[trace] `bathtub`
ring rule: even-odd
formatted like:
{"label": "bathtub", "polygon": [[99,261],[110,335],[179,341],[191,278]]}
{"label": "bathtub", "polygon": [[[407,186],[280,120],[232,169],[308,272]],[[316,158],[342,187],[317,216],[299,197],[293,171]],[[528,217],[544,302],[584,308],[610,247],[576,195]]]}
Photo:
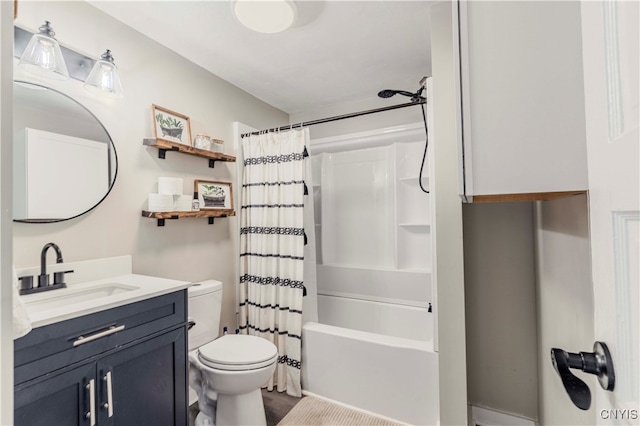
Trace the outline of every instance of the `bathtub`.
{"label": "bathtub", "polygon": [[[361,300],[318,295],[319,319],[323,319],[323,311],[336,313],[335,306],[340,305],[341,315],[325,315],[333,321],[333,325],[307,321],[303,326],[302,355],[302,385],[304,394],[316,395],[409,424],[418,425],[438,425],[439,413],[438,382],[438,355],[433,349],[433,314],[424,309],[417,310],[413,307]],[[420,335],[407,339],[407,328],[401,327],[387,327],[375,332],[352,329],[366,323],[369,328],[382,316],[392,318],[405,316],[414,322],[401,321],[400,324],[419,324]],[[343,326],[337,326],[336,321],[344,320]],[[373,321],[360,321],[368,317]]]}

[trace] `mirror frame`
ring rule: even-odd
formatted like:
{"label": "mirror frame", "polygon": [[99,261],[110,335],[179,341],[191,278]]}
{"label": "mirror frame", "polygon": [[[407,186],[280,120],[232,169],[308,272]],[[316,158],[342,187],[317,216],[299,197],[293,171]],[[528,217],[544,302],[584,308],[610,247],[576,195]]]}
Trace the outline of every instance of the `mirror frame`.
{"label": "mirror frame", "polygon": [[[38,224],[49,223],[57,223],[71,220],[88,213],[102,203],[111,192],[117,179],[118,171],[118,156],[114,141],[104,125],[90,110],[77,100],[66,94],[60,91],[44,85],[23,80],[13,80],[14,84],[30,85],[45,89],[59,94],[67,98],[79,106],[89,114],[100,126],[103,129],[109,140],[110,146],[113,156],[114,169],[113,172],[113,178],[105,194],[97,203],[86,210],[76,215],[67,218],[59,219],[13,219],[13,222],[22,223],[34,223]],[[108,160],[111,162],[111,155]]]}

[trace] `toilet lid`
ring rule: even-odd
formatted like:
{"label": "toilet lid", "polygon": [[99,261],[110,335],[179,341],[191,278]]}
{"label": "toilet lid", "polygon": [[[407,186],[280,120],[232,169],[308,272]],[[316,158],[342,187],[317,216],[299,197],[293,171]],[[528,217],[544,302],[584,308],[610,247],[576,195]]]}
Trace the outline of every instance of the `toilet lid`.
{"label": "toilet lid", "polygon": [[199,357],[202,362],[209,367],[226,370],[240,370],[255,369],[270,365],[277,359],[278,354],[276,346],[267,340],[256,336],[236,334],[232,335],[225,335],[199,348]]}

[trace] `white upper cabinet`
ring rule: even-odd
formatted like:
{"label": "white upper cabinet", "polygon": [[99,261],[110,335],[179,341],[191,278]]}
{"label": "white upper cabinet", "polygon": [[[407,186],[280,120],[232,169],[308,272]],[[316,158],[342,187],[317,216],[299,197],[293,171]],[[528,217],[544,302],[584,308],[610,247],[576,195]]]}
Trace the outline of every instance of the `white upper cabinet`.
{"label": "white upper cabinet", "polygon": [[491,2],[463,2],[459,3],[458,21],[453,23],[459,25],[460,97],[459,125],[461,129],[460,158],[460,192],[464,200],[470,202],[547,199],[587,190],[587,172],[580,8],[580,2],[499,1]]}

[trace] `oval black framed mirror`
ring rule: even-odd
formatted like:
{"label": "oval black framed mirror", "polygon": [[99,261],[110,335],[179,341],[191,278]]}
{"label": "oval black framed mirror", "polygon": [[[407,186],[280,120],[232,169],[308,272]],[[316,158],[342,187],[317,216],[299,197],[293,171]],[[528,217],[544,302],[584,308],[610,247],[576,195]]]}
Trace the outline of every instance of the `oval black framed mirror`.
{"label": "oval black framed mirror", "polygon": [[13,193],[13,218],[15,222],[36,223],[48,223],[64,221],[78,217],[94,209],[108,196],[116,180],[118,168],[117,154],[112,138],[104,126],[91,111],[68,95],[45,86],[23,81],[14,81],[14,98]]}

